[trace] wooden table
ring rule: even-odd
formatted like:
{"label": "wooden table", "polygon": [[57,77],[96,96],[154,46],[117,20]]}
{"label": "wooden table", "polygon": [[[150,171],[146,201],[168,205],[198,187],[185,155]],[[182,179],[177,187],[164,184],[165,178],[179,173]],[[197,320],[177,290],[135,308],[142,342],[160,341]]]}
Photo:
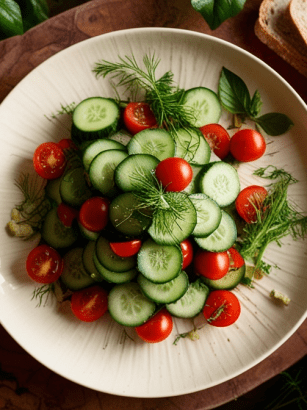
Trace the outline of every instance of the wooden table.
{"label": "wooden table", "polygon": [[[257,56],[278,72],[298,93],[307,104],[307,78],[303,76],[258,40],[254,33],[254,25],[257,18],[261,0],[247,0],[244,10],[237,16],[225,22],[216,31],[211,31],[199,13],[192,9],[190,0],[92,0],[82,5],[59,14],[24,34],[0,42],[0,100],[1,102],[20,80],[39,64],[62,49],[88,38],[116,30],[140,27],[169,27],[186,29],[208,34],[223,39],[240,47]],[[139,399],[119,397],[93,391],[73,383],[50,371],[26,353],[10,336],[4,329],[0,326],[0,350],[2,371],[0,378],[0,407],[27,409],[72,408],[83,410],[107,409],[136,410],[154,409],[173,410],[202,410],[215,408],[248,392],[291,366],[307,354],[307,322],[306,320],[287,342],[265,360],[253,368],[239,376],[218,386],[197,393],[176,397],[157,399]]]}

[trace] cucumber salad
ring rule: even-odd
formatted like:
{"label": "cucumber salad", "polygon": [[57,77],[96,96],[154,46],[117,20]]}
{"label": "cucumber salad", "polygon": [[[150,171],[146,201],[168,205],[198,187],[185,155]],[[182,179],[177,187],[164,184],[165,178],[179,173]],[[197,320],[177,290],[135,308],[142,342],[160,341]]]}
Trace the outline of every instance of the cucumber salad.
{"label": "cucumber salad", "polygon": [[[106,312],[122,326],[135,328],[136,333],[144,342],[154,343],[164,341],[173,331],[173,318],[193,319],[202,314],[208,324],[219,327],[230,326],[240,317],[241,306],[234,290],[237,286],[253,286],[254,277],[268,273],[270,268],[262,259],[267,244],[288,235],[304,238],[307,228],[307,220],[287,199],[287,187],[297,181],[285,171],[271,167],[257,169],[256,174],[274,181],[268,187],[253,185],[242,189],[236,163],[255,161],[264,155],[267,141],[261,130],[273,136],[286,132],[293,124],[286,115],[277,113],[260,116],[261,98],[258,92],[251,97],[242,79],[226,69],[222,69],[217,92],[202,86],[184,90],[175,85],[172,72],[167,72],[157,80],[155,74],[159,61],[154,57],[145,56],[141,65],[132,57],[120,58],[118,64],[100,60],[93,70],[97,78],[109,76],[113,81],[115,96],[93,96],[62,109],[72,117],[71,138],[46,142],[37,147],[33,156],[34,173],[42,182],[35,195],[30,195],[30,175],[23,175],[18,184],[25,195],[25,200],[13,210],[8,227],[12,234],[25,238],[40,234],[40,242],[29,254],[26,261],[26,270],[31,279],[41,285],[33,294],[39,297],[60,290],[62,299],[70,302],[72,313],[83,322],[99,320]],[[233,135],[219,123],[223,109],[233,114]],[[244,97],[244,110],[236,110],[239,86]],[[271,295],[289,304],[287,296],[274,290]],[[247,117],[256,123],[253,127],[242,126]],[[273,225],[276,236],[266,234]],[[284,125],[275,127],[277,117]]]}

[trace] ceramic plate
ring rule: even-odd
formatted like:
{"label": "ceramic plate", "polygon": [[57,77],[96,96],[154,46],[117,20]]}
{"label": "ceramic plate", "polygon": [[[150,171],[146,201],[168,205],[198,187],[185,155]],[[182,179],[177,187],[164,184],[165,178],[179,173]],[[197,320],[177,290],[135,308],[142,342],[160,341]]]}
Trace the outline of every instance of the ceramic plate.
{"label": "ceramic plate", "polygon": [[[25,260],[28,252],[36,244],[9,237],[5,228],[10,216],[10,211],[21,199],[20,190],[13,184],[17,177],[30,166],[34,150],[42,142],[69,137],[69,125],[65,116],[51,117],[65,106],[94,95],[115,96],[108,79],[97,79],[92,72],[94,64],[101,59],[118,62],[118,56],[133,55],[140,64],[144,55],[153,52],[161,60],[157,70],[158,77],[168,70],[173,71],[175,82],[185,89],[201,85],[216,90],[220,73],[223,66],[240,76],[246,83],[251,93],[258,89],[263,100],[262,112],[284,112],[296,123],[290,132],[278,137],[267,137],[267,151],[259,161],[239,166],[242,188],[256,181],[251,175],[256,168],[272,164],[285,169],[301,182],[290,187],[291,198],[306,212],[307,196],[306,160],[307,146],[307,114],[306,105],[287,83],[271,69],[252,55],[224,41],[198,33],[173,29],[149,28],[114,32],[81,42],[57,54],[39,66],[17,85],[0,107],[0,156],[1,194],[0,215],[1,229],[0,246],[1,266],[0,271],[1,317],[2,324],[15,340],[36,359],[55,372],[77,383],[99,391],[120,395],[139,397],[161,397],[178,395],[206,389],[237,376],[263,360],[287,340],[305,319],[307,310],[307,277],[305,273],[307,261],[306,243],[285,238],[281,248],[274,244],[269,246],[264,259],[269,263],[278,265],[268,277],[256,282],[254,290],[240,285],[235,291],[242,305],[242,312],[238,322],[227,328],[216,328],[206,324],[199,332],[200,340],[181,339],[177,345],[173,344],[177,334],[191,330],[191,321],[176,320],[173,332],[165,342],[157,344],[145,344],[138,340],[131,329],[128,337],[121,326],[117,325],[108,315],[94,323],[83,323],[75,319],[67,306],[59,307],[52,297],[45,306],[36,307],[36,301],[30,299],[35,285],[25,274]],[[273,288],[292,298],[289,306],[276,303],[268,296]],[[226,126],[230,125],[231,117],[224,113],[221,122]]]}

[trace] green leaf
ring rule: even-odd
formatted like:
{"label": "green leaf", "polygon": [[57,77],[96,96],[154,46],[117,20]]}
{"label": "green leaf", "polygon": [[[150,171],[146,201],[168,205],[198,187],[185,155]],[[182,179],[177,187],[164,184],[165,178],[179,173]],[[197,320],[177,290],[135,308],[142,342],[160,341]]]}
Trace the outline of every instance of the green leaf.
{"label": "green leaf", "polygon": [[269,135],[273,136],[277,136],[282,134],[286,132],[294,125],[292,121],[287,115],[280,113],[274,113],[276,112],[272,113],[265,114],[259,117],[254,119],[257,124]]}
{"label": "green leaf", "polygon": [[13,0],[0,0],[0,29],[3,34],[7,37],[23,34],[24,31],[21,13],[19,5]]}
{"label": "green leaf", "polygon": [[16,0],[20,7],[23,19],[25,31],[48,19],[49,9],[46,0]]}
{"label": "green leaf", "polygon": [[214,30],[222,24],[225,20],[238,14],[242,10],[246,0],[191,0],[192,7],[201,14],[208,24],[212,31]]}
{"label": "green leaf", "polygon": [[262,106],[262,102],[260,94],[258,90],[256,90],[252,98],[250,106],[249,113],[251,117],[256,117],[260,112]]}
{"label": "green leaf", "polygon": [[223,67],[220,77],[218,89],[218,92],[221,103],[225,109],[234,114],[249,114],[251,103],[250,95],[247,87],[243,80],[238,76],[229,70]]}

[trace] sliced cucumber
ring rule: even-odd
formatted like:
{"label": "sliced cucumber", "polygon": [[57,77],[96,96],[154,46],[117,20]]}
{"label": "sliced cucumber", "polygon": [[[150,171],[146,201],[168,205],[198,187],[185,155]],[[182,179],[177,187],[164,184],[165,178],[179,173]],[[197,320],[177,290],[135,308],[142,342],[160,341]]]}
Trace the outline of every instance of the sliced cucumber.
{"label": "sliced cucumber", "polygon": [[202,169],[202,165],[190,164],[193,172],[193,176],[191,181],[189,185],[182,191],[188,194],[193,194],[199,192],[199,187],[198,189],[199,183],[198,184],[199,176],[199,175]]}
{"label": "sliced cucumber", "polygon": [[154,171],[159,162],[159,161],[155,156],[148,154],[131,154],[119,164],[115,170],[114,179],[115,177],[115,182],[118,186],[118,187],[124,191],[133,191],[138,190],[139,187],[143,188],[142,180],[146,179],[148,181],[152,180],[152,184],[154,183],[153,176]]}
{"label": "sliced cucumber", "polygon": [[216,202],[204,194],[199,193],[190,195],[189,197],[193,204],[196,210],[197,214],[197,223],[192,233],[195,237],[207,237],[217,229],[221,221],[222,215],[221,209]]}
{"label": "sliced cucumber", "polygon": [[111,203],[109,209],[109,216],[111,224],[120,232],[128,236],[138,236],[142,234],[150,225],[152,220],[151,215],[152,213],[150,209],[142,208],[139,200],[132,192],[128,192],[118,195]]}
{"label": "sliced cucumber", "polygon": [[87,272],[84,267],[83,262],[83,248],[77,247],[69,251],[63,256],[64,266],[63,271],[60,278],[64,285],[69,289],[73,291],[79,290],[89,286],[96,283]]}
{"label": "sliced cucumber", "polygon": [[137,262],[136,257],[132,256],[123,258],[115,254],[111,248],[107,239],[102,236],[100,236],[96,243],[96,254],[99,261],[103,266],[112,271],[117,272],[124,272],[130,270],[135,267]]}
{"label": "sliced cucumber", "polygon": [[192,121],[190,121],[192,126],[197,127],[201,127],[207,124],[212,123],[218,123],[221,115],[221,105],[218,98],[217,94],[213,91],[205,87],[197,87],[187,90],[185,93],[182,100],[182,103],[186,108],[194,117]]}
{"label": "sliced cucumber", "polygon": [[77,241],[78,237],[78,231],[73,224],[72,227],[67,227],[62,223],[58,217],[56,208],[52,208],[47,214],[44,220],[41,231],[42,239],[48,243],[52,247],[57,248],[66,248],[72,245]]}
{"label": "sliced cucumber", "polygon": [[180,273],[182,265],[182,253],[179,246],[163,245],[156,244],[152,239],[148,239],[143,243],[141,248],[137,255],[137,266],[139,271],[149,280],[153,282],[162,283],[167,282],[175,278]]}
{"label": "sliced cucumber", "polygon": [[83,265],[87,273],[96,281],[101,281],[102,279],[98,271],[95,266],[93,258],[94,258],[96,250],[96,245],[94,241],[89,241],[84,248],[83,251],[82,257]]}
{"label": "sliced cucumber", "polygon": [[60,187],[60,193],[62,201],[74,207],[79,207],[88,199],[93,195],[86,181],[83,167],[70,168],[67,172],[66,172],[61,180]]}
{"label": "sliced cucumber", "polygon": [[120,130],[116,132],[108,137],[108,139],[116,141],[120,143],[125,146],[127,146],[132,137],[131,133],[130,135],[126,130]]}
{"label": "sliced cucumber", "polygon": [[199,187],[200,191],[216,201],[219,206],[224,207],[228,206],[235,201],[240,191],[240,180],[236,169],[231,165],[222,161],[217,161],[204,165],[199,178]]}
{"label": "sliced cucumber", "polygon": [[98,273],[102,279],[110,283],[114,283],[116,284],[129,282],[137,276],[138,271],[134,268],[124,272],[115,272],[110,270],[105,267],[100,263],[96,254],[94,254],[93,259],[94,264],[96,269],[97,269]]}
{"label": "sliced cucumber", "polygon": [[227,274],[223,277],[220,279],[214,280],[203,277],[202,278],[203,282],[209,286],[210,288],[215,290],[222,289],[230,290],[235,288],[241,281],[243,278],[245,274],[246,268],[244,264],[243,266],[237,269],[233,269],[229,270]]}
{"label": "sliced cucumber", "polygon": [[147,231],[155,242],[162,245],[174,245],[178,244],[191,235],[195,227],[197,220],[197,216],[195,208],[193,204],[187,195],[181,192],[166,192],[163,196],[160,208],[156,210],[153,216],[152,223]]}
{"label": "sliced cucumber", "polygon": [[174,316],[182,318],[192,318],[199,314],[202,310],[205,304],[205,302],[209,294],[209,289],[207,285],[203,283],[201,279],[198,279],[194,282],[190,283],[188,288],[185,294],[179,299],[175,303],[166,304],[166,309]]}
{"label": "sliced cucumber", "polygon": [[237,230],[235,222],[233,218],[229,214],[222,210],[222,216],[221,221],[218,227],[212,234],[207,237],[203,238],[194,237],[195,241],[200,248],[213,252],[222,252],[227,250],[234,245],[237,238]]}
{"label": "sliced cucumber", "polygon": [[175,152],[175,156],[179,157],[184,159],[190,163],[199,165],[203,165],[209,163],[211,154],[211,150],[209,145],[203,135],[198,129],[193,128],[177,129],[175,135],[176,147]]}
{"label": "sliced cucumber", "polygon": [[125,151],[113,149],[113,150],[104,151],[97,155],[92,161],[89,170],[89,178],[94,188],[98,190],[102,193],[107,196],[113,197],[118,193],[118,189],[115,184],[114,178],[114,174],[115,170],[119,163],[123,161],[128,155]]}
{"label": "sliced cucumber", "polygon": [[74,142],[79,146],[86,142],[97,139],[107,137],[117,130],[120,116],[120,110],[118,104],[112,99],[100,97],[90,97],[80,102],[73,111],[73,119],[71,135]]}
{"label": "sliced cucumber", "polygon": [[161,161],[169,157],[173,157],[175,153],[175,144],[173,139],[169,132],[164,129],[146,129],[134,135],[128,144],[127,147],[129,155],[134,154],[149,154],[154,156]]}
{"label": "sliced cucumber", "polygon": [[156,306],[154,302],[148,299],[141,290],[139,285],[133,281],[129,283],[115,285],[110,291],[108,299],[108,306],[109,312],[113,319],[121,325],[133,327],[142,325],[144,323],[154,314]]}
{"label": "sliced cucumber", "polygon": [[100,232],[97,232],[91,231],[86,228],[78,221],[78,226],[81,234],[84,238],[89,240],[92,241],[96,241],[98,238],[100,234]]}
{"label": "sliced cucumber", "polygon": [[165,283],[155,283],[147,279],[144,275],[140,274],[138,275],[137,280],[144,294],[150,299],[157,303],[162,304],[172,303],[179,299],[184,295],[188,288],[189,284],[189,280],[187,275],[184,271],[180,271],[179,275],[172,280]]}
{"label": "sliced cucumber", "polygon": [[125,151],[126,147],[122,144],[116,141],[109,139],[99,139],[90,143],[84,150],[82,156],[82,160],[85,171],[88,171],[91,163],[94,158],[99,154],[104,151],[112,149],[121,150]]}
{"label": "sliced cucumber", "polygon": [[54,201],[55,204],[58,205],[62,202],[62,199],[60,193],[60,188],[61,180],[62,178],[60,176],[60,178],[49,180],[46,186],[45,191],[46,194],[51,201]]}

